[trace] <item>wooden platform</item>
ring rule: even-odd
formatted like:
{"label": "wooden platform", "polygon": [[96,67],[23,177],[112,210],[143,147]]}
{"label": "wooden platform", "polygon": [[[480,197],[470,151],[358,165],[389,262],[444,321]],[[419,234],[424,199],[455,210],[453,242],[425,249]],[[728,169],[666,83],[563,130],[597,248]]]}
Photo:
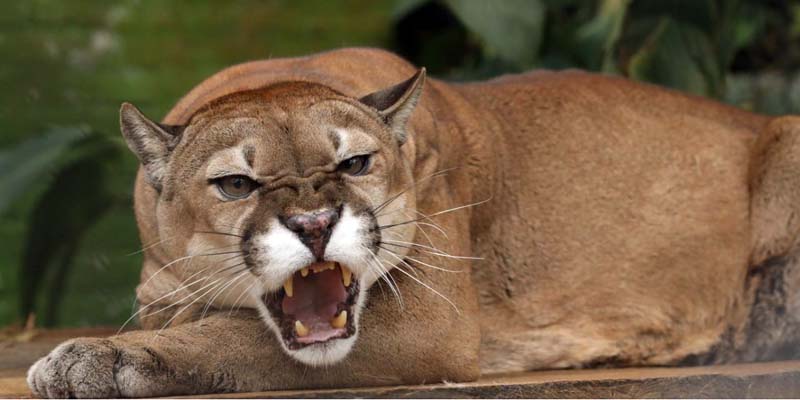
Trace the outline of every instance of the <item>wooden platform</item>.
{"label": "wooden platform", "polygon": [[[287,391],[230,394],[209,396],[231,398],[274,397],[290,398],[365,397],[423,397],[428,398],[457,397],[461,398],[486,397],[567,397],[574,398],[595,397],[636,398],[647,397],[759,397],[800,397],[800,361],[685,368],[644,368],[542,371],[499,376],[486,376],[476,382],[461,384],[445,384],[368,388],[347,388],[331,390]],[[76,329],[39,332],[34,335],[10,335],[0,338],[0,398],[30,398],[25,379],[25,372],[32,363],[62,341],[75,336],[103,336],[115,333],[114,329]]]}

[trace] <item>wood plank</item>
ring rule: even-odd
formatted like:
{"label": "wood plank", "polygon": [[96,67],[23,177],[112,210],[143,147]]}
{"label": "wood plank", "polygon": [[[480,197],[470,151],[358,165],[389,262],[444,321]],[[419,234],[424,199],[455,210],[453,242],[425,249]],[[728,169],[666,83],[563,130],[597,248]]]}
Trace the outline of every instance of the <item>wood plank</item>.
{"label": "wood plank", "polygon": [[800,361],[779,362],[688,368],[645,368],[539,371],[499,376],[486,376],[475,382],[459,384],[441,384],[387,387],[292,391],[278,391],[254,393],[242,393],[208,396],[227,398],[343,398],[359,397],[382,398],[526,398],[652,398],[656,397],[691,398],[733,397],[737,398],[800,397]]}
{"label": "wood plank", "polygon": [[[684,368],[641,368],[540,371],[484,377],[475,382],[366,388],[278,391],[251,393],[219,394],[207,396],[217,398],[275,398],[418,397],[433,398],[454,397],[458,398],[497,397],[517,398],[528,397],[584,398],[589,397],[614,397],[621,398],[644,397],[706,398],[713,397],[760,398],[767,397],[800,397],[800,361],[776,362]],[[42,331],[29,340],[20,341],[7,338],[0,340],[0,397],[30,398],[25,379],[25,371],[37,359],[64,340],[78,336],[103,336],[114,334],[114,329]]]}
{"label": "wood plank", "polygon": [[51,351],[56,346],[66,340],[76,337],[103,337],[115,334],[118,329],[107,327],[103,328],[79,328],[43,331],[39,330],[27,331],[19,331],[8,329],[0,331],[0,398],[30,398],[31,394],[28,388],[25,378],[27,370],[34,362]]}

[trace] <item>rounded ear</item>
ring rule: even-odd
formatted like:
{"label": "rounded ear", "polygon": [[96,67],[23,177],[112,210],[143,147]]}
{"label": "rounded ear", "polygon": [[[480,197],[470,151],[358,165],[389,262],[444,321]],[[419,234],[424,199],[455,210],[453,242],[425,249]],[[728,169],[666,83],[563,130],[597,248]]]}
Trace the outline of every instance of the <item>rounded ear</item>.
{"label": "rounded ear", "polygon": [[179,141],[183,127],[157,124],[146,117],[134,106],[129,103],[123,103],[120,110],[120,122],[121,132],[130,150],[136,155],[144,169],[148,181],[157,191],[161,191],[163,180],[170,154]]}
{"label": "rounded ear", "polygon": [[402,145],[407,140],[407,135],[405,127],[422,93],[426,75],[426,69],[423,67],[407,80],[398,84],[380,90],[365,96],[360,99],[362,103],[376,109],[384,119],[389,126],[397,141]]}

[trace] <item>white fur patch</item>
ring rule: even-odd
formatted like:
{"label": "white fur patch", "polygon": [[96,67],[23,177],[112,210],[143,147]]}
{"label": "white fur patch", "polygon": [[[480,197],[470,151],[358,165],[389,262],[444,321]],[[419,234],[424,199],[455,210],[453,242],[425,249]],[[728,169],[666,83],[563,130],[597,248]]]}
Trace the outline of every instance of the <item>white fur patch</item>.
{"label": "white fur patch", "polygon": [[287,279],[295,272],[305,266],[314,262],[315,258],[309,249],[301,242],[296,234],[288,229],[276,219],[273,219],[267,233],[259,235],[253,238],[254,245],[257,249],[257,254],[255,258],[259,265],[258,271],[264,284],[264,289],[269,292],[278,290]]}
{"label": "white fur patch", "polygon": [[345,206],[339,220],[332,233],[325,252],[325,259],[338,262],[347,266],[359,279],[363,291],[369,288],[380,276],[380,272],[373,266],[376,262],[368,249],[369,244],[367,240],[368,233],[368,223],[366,217],[360,216],[355,216],[350,207]]}
{"label": "white fur patch", "polygon": [[338,139],[339,145],[336,151],[336,161],[340,162],[348,158],[361,154],[369,154],[374,152],[380,147],[374,138],[360,130],[352,128],[348,129],[337,127],[332,130]]}
{"label": "white fur patch", "polygon": [[340,128],[335,128],[334,131],[338,139],[339,143],[336,156],[337,162],[340,162],[347,158],[350,150],[349,139],[349,135],[346,129]]}
{"label": "white fur patch", "polygon": [[365,240],[368,228],[366,218],[355,216],[349,206],[345,206],[337,224],[335,225],[325,251],[325,259],[337,261],[348,265],[360,263],[360,257],[363,252],[363,247],[368,244]]}
{"label": "white fur patch", "polygon": [[230,175],[239,175],[252,176],[253,172],[245,159],[242,144],[234,147],[224,149],[217,152],[211,156],[206,169],[206,176],[208,180]]}
{"label": "white fur patch", "polygon": [[357,339],[358,331],[354,335],[343,339],[334,339],[327,342],[305,347],[299,350],[290,353],[294,358],[303,363],[314,366],[322,366],[334,364],[344,359],[350,352]]}

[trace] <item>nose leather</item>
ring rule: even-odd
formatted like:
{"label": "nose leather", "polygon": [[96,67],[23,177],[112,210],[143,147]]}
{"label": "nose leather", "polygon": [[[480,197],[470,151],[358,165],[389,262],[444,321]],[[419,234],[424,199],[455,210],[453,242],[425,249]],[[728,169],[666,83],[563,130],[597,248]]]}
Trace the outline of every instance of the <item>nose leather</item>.
{"label": "nose leather", "polygon": [[281,218],[282,223],[290,230],[296,233],[301,241],[307,246],[318,261],[323,261],[325,248],[330,238],[333,228],[338,221],[340,212],[335,209],[323,209],[305,213],[291,214]]}

